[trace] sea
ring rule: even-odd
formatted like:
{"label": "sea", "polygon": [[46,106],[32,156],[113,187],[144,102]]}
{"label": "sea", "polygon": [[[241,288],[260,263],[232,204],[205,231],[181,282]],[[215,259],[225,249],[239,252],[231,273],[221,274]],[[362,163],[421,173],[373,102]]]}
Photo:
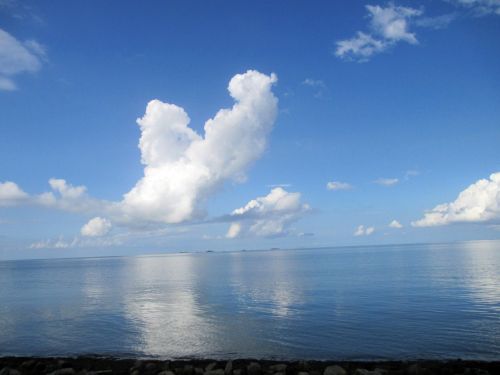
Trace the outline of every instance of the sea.
{"label": "sea", "polygon": [[10,261],[0,261],[0,356],[48,356],[97,355],[170,359],[177,358],[238,358],[364,360],[421,359],[465,359],[500,360],[500,241],[478,241],[474,242],[281,250],[185,253],[142,256]]}

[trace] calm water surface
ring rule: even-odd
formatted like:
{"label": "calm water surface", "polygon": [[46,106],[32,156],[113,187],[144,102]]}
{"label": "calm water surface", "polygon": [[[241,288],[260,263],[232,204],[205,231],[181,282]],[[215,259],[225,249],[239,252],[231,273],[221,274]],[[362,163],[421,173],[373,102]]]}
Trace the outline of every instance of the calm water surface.
{"label": "calm water surface", "polygon": [[232,357],[342,359],[460,358],[500,359],[500,241],[483,241],[456,244],[361,247],[276,251],[192,254],[114,258],[99,258],[0,262],[0,355],[62,355],[91,353],[133,356],[184,357]]}

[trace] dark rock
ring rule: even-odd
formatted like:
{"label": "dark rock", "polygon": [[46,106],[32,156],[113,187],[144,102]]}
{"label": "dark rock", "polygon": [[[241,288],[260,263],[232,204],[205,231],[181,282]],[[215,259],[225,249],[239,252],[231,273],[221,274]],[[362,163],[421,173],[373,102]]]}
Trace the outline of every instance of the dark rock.
{"label": "dark rock", "polygon": [[244,375],[243,370],[241,369],[234,369],[233,371],[233,375]]}
{"label": "dark rock", "polygon": [[[385,374],[385,370],[378,369],[378,368],[372,371],[365,369],[359,369],[358,367],[354,373],[354,375],[381,375]],[[383,371],[384,371],[384,372],[380,372]]]}
{"label": "dark rock", "polygon": [[251,362],[247,367],[247,375],[261,375],[262,371],[261,365],[259,363],[255,362]]}
{"label": "dark rock", "polygon": [[172,371],[168,370],[163,370],[165,371],[161,371],[161,372],[157,374],[160,375],[174,375],[174,373]]}
{"label": "dark rock", "polygon": [[49,374],[51,375],[72,375],[76,374],[76,372],[73,368],[67,367],[65,367],[54,371]]}
{"label": "dark rock", "polygon": [[184,375],[194,375],[194,366],[192,365],[185,365],[182,372],[183,374]]}
{"label": "dark rock", "polygon": [[224,370],[222,369],[213,369],[215,370],[207,371],[203,374],[208,375],[224,375]]}
{"label": "dark rock", "polygon": [[299,362],[298,367],[299,371],[303,371],[305,372],[309,371],[309,363],[306,361],[303,360]]}
{"label": "dark rock", "polygon": [[232,375],[233,369],[233,365],[232,361],[228,361],[226,364],[224,371],[224,375]]}
{"label": "dark rock", "polygon": [[149,362],[145,364],[144,369],[148,372],[155,372],[153,371],[157,370],[157,364],[152,362]]}
{"label": "dark rock", "polygon": [[205,369],[206,372],[213,370],[217,365],[217,363],[215,362],[211,362],[213,363],[208,364]]}
{"label": "dark rock", "polygon": [[[269,368],[271,371],[277,373],[275,372],[285,373],[287,368],[287,365],[285,364],[274,364],[276,365],[271,365]],[[334,375],[336,375],[335,373]]]}
{"label": "dark rock", "polygon": [[18,370],[7,367],[5,367],[1,370],[0,371],[0,375],[21,375],[21,374]]}
{"label": "dark rock", "polygon": [[194,370],[194,374],[197,375],[203,375],[204,372],[202,368],[196,367]]}
{"label": "dark rock", "polygon": [[29,360],[22,362],[20,367],[24,369],[30,369],[34,367],[36,363],[37,362],[33,359]]}
{"label": "dark rock", "polygon": [[347,373],[343,368],[337,365],[334,365],[326,367],[323,373],[323,375],[346,375]]}
{"label": "dark rock", "polygon": [[300,373],[299,371],[297,375],[309,375],[309,373],[308,372],[300,371]]}

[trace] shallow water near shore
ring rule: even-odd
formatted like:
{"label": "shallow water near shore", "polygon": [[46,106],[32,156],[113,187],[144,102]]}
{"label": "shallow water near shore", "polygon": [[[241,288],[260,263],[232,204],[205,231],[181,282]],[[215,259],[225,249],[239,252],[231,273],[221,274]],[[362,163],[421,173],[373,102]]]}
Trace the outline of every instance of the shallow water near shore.
{"label": "shallow water near shore", "polygon": [[389,359],[425,358],[434,359],[454,358],[496,360],[500,359],[500,241],[481,241],[447,244],[333,248],[219,253],[177,254],[136,257],[14,261],[0,262],[0,355],[71,355],[92,353],[105,355],[171,358],[194,357],[230,358]]}

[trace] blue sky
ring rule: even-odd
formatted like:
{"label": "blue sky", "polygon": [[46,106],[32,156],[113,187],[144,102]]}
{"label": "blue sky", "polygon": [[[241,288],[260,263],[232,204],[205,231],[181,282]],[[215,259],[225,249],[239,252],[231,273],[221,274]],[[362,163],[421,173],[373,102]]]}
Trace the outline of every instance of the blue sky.
{"label": "blue sky", "polygon": [[[226,250],[492,239],[500,237],[500,124],[500,0],[452,0],[379,2],[229,1],[110,2],[66,1],[24,2],[0,0],[0,259],[135,254],[163,251]],[[213,133],[205,135],[204,124],[213,117]],[[233,86],[233,97],[228,92],[229,81]]]}

